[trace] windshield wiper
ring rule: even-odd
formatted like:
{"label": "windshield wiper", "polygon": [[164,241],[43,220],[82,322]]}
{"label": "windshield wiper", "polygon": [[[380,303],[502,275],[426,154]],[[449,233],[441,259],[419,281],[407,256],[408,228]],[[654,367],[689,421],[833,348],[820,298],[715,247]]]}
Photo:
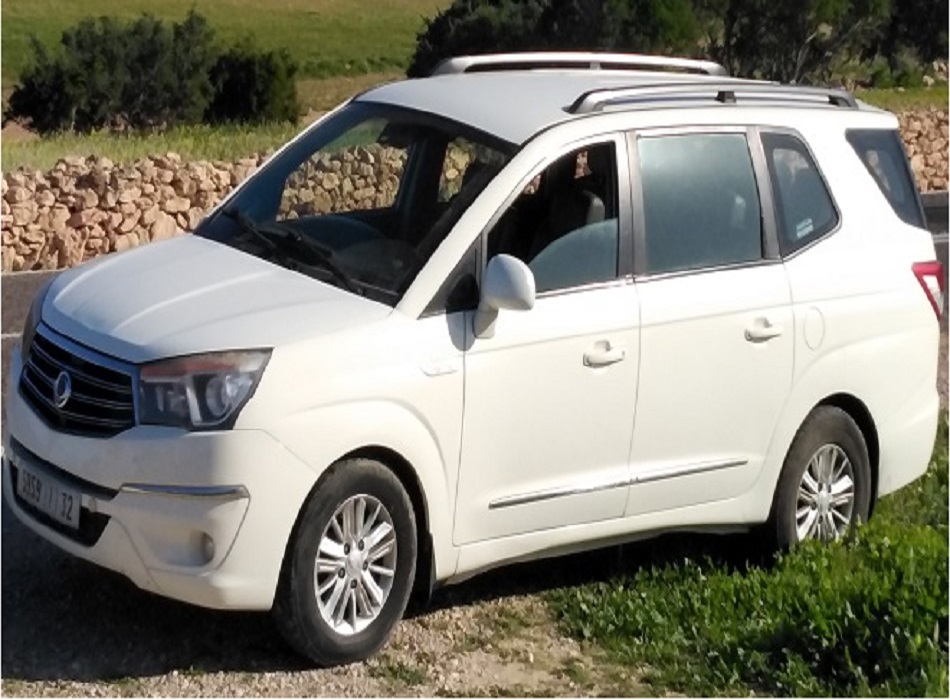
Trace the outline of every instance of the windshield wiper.
{"label": "windshield wiper", "polygon": [[278,222],[256,223],[245,214],[233,207],[222,210],[222,214],[237,223],[241,230],[259,241],[272,253],[284,253],[303,252],[309,255],[309,261],[294,260],[299,264],[309,267],[319,267],[328,271],[346,290],[363,295],[363,291],[332,259],[332,254],[290,226]]}

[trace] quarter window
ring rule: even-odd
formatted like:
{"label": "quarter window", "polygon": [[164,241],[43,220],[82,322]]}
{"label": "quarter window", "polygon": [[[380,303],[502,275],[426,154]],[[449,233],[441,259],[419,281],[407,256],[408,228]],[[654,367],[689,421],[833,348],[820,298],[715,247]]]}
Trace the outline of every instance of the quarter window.
{"label": "quarter window", "polygon": [[783,255],[787,255],[821,237],[836,227],[838,222],[838,214],[822,177],[804,144],[797,138],[787,134],[764,133],[762,139],[774,195],[779,236],[779,246]]}
{"label": "quarter window", "polygon": [[753,262],[762,259],[763,251],[759,197],[748,143],[745,134],[703,134],[640,137],[638,142],[645,225],[645,259],[641,266],[648,275]]}
{"label": "quarter window", "polygon": [[904,222],[921,228],[925,227],[925,221],[921,206],[898,132],[893,130],[848,130],[847,139],[895,212]]}

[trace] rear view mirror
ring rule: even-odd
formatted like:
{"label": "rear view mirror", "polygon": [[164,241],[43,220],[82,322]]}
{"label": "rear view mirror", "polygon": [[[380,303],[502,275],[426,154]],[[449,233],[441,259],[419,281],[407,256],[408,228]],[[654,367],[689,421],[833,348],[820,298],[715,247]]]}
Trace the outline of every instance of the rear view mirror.
{"label": "rear view mirror", "polygon": [[479,338],[491,338],[494,334],[494,323],[500,309],[517,310],[528,310],[534,307],[535,295],[535,281],[532,272],[521,260],[507,254],[498,254],[489,261],[482,286],[479,304],[474,317],[474,335]]}

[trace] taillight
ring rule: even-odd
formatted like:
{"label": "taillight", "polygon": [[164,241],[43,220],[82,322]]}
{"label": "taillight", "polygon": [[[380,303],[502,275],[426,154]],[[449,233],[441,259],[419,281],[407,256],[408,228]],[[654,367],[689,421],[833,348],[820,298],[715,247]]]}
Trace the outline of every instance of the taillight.
{"label": "taillight", "polygon": [[913,263],[912,268],[914,274],[924,291],[938,318],[941,317],[944,306],[944,276],[943,265],[938,261]]}

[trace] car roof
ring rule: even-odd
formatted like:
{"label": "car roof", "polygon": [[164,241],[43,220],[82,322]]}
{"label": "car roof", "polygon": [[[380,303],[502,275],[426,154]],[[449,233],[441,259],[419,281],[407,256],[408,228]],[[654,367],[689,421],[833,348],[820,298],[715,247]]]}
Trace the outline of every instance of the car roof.
{"label": "car roof", "polygon": [[394,82],[370,90],[357,97],[358,101],[379,103],[415,109],[439,115],[473,127],[512,143],[521,144],[545,128],[578,117],[569,108],[583,94],[597,89],[709,83],[745,85],[765,85],[757,81],[682,73],[614,70],[548,70],[544,69],[452,74]]}

